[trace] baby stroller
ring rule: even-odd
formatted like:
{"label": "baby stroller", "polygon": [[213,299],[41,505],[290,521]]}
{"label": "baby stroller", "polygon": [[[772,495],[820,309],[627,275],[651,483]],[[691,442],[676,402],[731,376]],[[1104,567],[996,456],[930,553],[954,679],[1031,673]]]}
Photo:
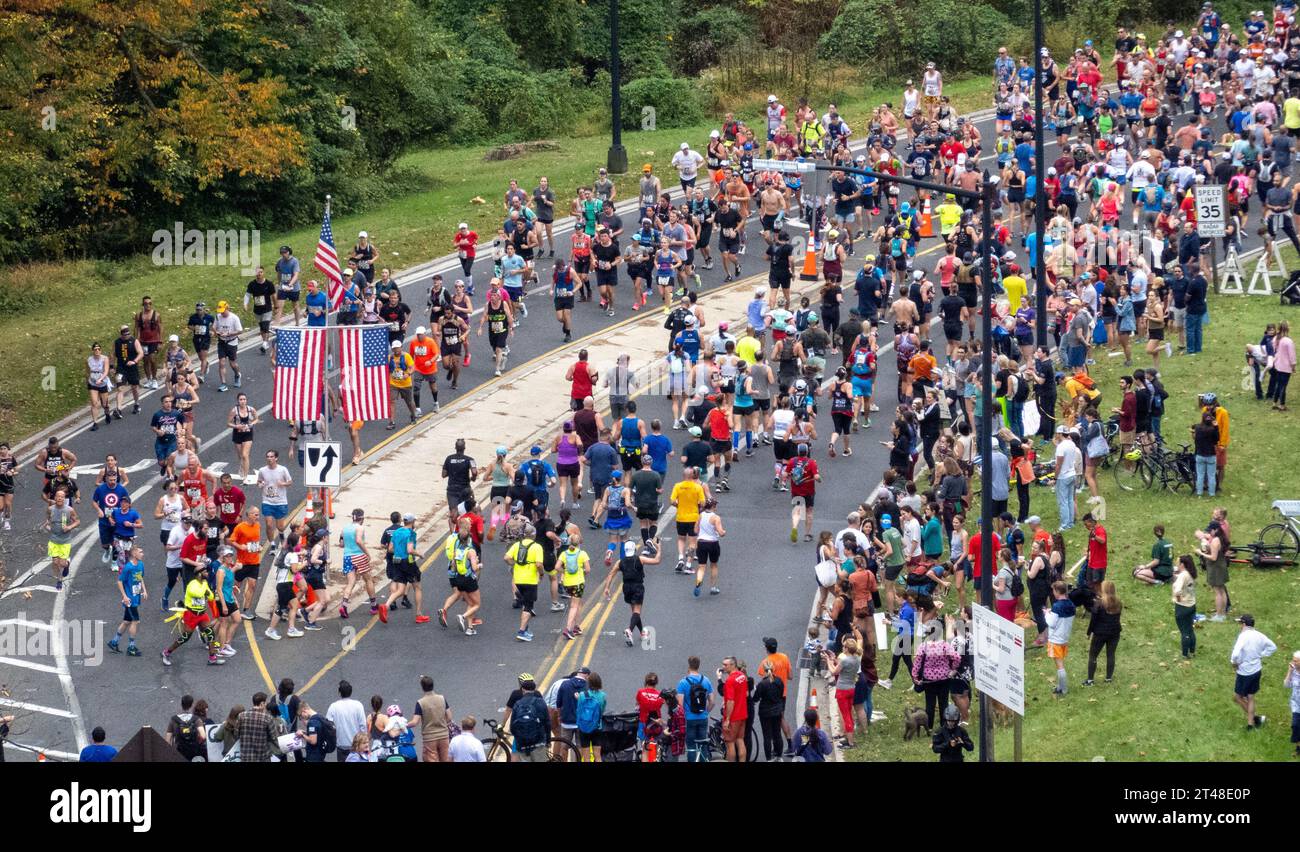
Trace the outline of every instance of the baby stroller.
{"label": "baby stroller", "polygon": [[602,762],[635,762],[637,758],[637,735],[639,724],[639,712],[632,711],[623,713],[607,714],[603,716],[603,726],[601,734]]}
{"label": "baby stroller", "polygon": [[1293,305],[1300,304],[1300,270],[1291,273],[1287,281],[1280,294],[1281,305]]}

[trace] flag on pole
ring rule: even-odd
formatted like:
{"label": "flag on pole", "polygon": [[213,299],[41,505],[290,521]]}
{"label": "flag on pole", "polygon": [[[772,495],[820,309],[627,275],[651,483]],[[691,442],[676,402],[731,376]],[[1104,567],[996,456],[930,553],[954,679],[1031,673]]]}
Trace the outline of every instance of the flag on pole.
{"label": "flag on pole", "polygon": [[340,327],[339,335],[340,388],[344,418],[348,421],[389,419],[391,415],[388,394],[388,360],[390,348],[387,327],[382,325],[368,326]]}
{"label": "flag on pole", "polygon": [[276,330],[273,411],[274,418],[285,420],[314,420],[321,417],[326,328],[282,328]]}
{"label": "flag on pole", "polygon": [[344,290],[338,255],[333,240],[329,206],[327,202],[313,265],[327,277],[327,294],[331,310],[338,310],[343,297]]}

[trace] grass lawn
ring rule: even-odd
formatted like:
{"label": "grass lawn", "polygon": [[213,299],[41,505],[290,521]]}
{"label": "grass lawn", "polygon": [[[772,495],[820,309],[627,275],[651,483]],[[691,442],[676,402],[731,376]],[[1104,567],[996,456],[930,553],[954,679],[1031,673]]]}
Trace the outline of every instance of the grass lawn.
{"label": "grass lawn", "polygon": [[[1123,493],[1108,470],[1099,473],[1110,543],[1109,578],[1115,581],[1125,609],[1114,684],[1103,684],[1104,652],[1100,660],[1096,686],[1084,688],[1088,643],[1085,617],[1076,617],[1067,665],[1070,688],[1064,699],[1052,696],[1056,669],[1043,650],[1026,648],[1025,760],[1191,760],[1290,760],[1288,692],[1281,685],[1292,652],[1300,646],[1300,570],[1263,571],[1236,565],[1231,567],[1232,616],[1253,612],[1258,627],[1278,644],[1278,652],[1266,661],[1257,710],[1270,718],[1262,731],[1246,732],[1243,713],[1232,700],[1233,672],[1228,658],[1239,627],[1234,623],[1199,623],[1196,660],[1182,664],[1168,586],[1149,587],[1131,578],[1133,567],[1149,558],[1152,524],[1163,523],[1177,554],[1195,552],[1194,530],[1207,524],[1213,506],[1227,507],[1234,544],[1255,541],[1257,530],[1276,519],[1270,502],[1300,496],[1294,447],[1295,413],[1279,413],[1254,398],[1253,384],[1243,388],[1244,344],[1257,343],[1266,323],[1292,317],[1273,297],[1210,296],[1211,324],[1206,328],[1203,354],[1161,360],[1162,381],[1171,394],[1161,428],[1169,443],[1191,441],[1188,429],[1195,419],[1197,393],[1216,391],[1231,416],[1226,489],[1212,500],[1157,491]],[[850,760],[936,760],[927,742],[902,742],[901,710],[907,703],[924,708],[924,696],[912,692],[910,679],[901,674],[890,691],[875,688],[874,703],[890,717],[848,754]],[[1117,397],[1123,359],[1101,356],[1092,372],[1106,396],[1107,409]],[[1042,516],[1045,528],[1055,529],[1058,521],[1053,489],[1034,486],[1030,511]],[[1080,523],[1066,536],[1068,565],[1078,561],[1088,533]],[[1012,730],[999,727],[994,741],[999,760],[1012,760]],[[1211,613],[1214,599],[1201,574],[1198,580],[1198,611]],[[1134,366],[1150,367],[1149,356],[1135,352]],[[876,661],[883,675],[888,673],[888,651]],[[979,706],[976,700],[970,729],[975,739]],[[1027,647],[1036,632],[1026,630]]]}
{"label": "grass lawn", "polygon": [[[180,327],[200,298],[212,308],[223,298],[239,306],[247,278],[234,267],[154,266],[148,254],[112,261],[92,260],[32,264],[0,270],[0,338],[7,370],[0,371],[0,440],[17,441],[86,404],[84,371],[91,341],[100,340],[107,350],[115,328],[135,314],[142,294],[151,294],[164,316],[165,334]],[[554,140],[560,148],[506,161],[484,161],[485,146],[422,150],[404,157],[398,166],[419,174],[426,188],[364,211],[334,209],[335,242],[342,256],[351,249],[356,232],[368,229],[381,253],[380,263],[398,270],[449,252],[456,223],[466,221],[489,241],[500,221],[500,203],[509,179],[515,176],[530,191],[539,175],[547,175],[564,210],[576,187],[594,180],[594,170],[605,162],[609,138],[603,134]],[[683,139],[702,150],[712,124],[695,127],[624,134],[631,172],[616,179],[619,199],[633,193],[641,162],[652,162],[666,185],[675,185],[670,159]],[[261,234],[261,262],[273,265],[280,244],[290,244],[304,266],[304,277],[318,277],[310,267],[320,224],[313,223],[291,233]],[[848,123],[864,133],[871,108],[885,100],[898,101],[898,90],[860,90],[855,97],[839,101]],[[982,78],[951,83],[949,93],[962,113],[988,106],[988,80]],[[757,117],[763,104],[762,97],[734,106],[738,116]],[[184,226],[205,229],[216,224],[188,222]],[[488,200],[484,205],[470,203],[477,196]]]}

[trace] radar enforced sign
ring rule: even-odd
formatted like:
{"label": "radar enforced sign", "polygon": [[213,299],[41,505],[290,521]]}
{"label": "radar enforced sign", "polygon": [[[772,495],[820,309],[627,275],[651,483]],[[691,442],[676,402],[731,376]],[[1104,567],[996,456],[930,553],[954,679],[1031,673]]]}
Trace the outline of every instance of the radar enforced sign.
{"label": "radar enforced sign", "polygon": [[1204,238],[1216,238],[1226,236],[1226,196],[1225,187],[1221,185],[1194,187],[1194,194],[1198,236]]}
{"label": "radar enforced sign", "polygon": [[973,606],[972,610],[975,681],[977,688],[1019,715],[1024,716],[1024,629],[1016,624],[981,606]]}

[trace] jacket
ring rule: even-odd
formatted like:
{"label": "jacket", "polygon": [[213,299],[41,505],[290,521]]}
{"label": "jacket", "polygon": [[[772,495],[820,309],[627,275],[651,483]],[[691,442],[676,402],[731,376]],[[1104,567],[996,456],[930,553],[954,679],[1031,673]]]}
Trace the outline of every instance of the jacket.
{"label": "jacket", "polygon": [[[945,723],[938,728],[933,735],[932,742],[932,750],[939,755],[939,763],[961,763],[964,758],[963,751],[973,751],[973,743],[966,729],[958,726],[950,730]],[[951,745],[949,740],[958,740],[957,746]]]}
{"label": "jacket", "polygon": [[1048,638],[1050,643],[1060,645],[1068,644],[1072,630],[1076,609],[1075,605],[1068,598],[1054,601],[1046,617],[1048,628]]}
{"label": "jacket", "polygon": [[1099,601],[1093,608],[1086,635],[1095,636],[1101,639],[1107,639],[1121,635],[1121,620],[1120,613],[1111,614],[1107,612],[1103,604]]}

